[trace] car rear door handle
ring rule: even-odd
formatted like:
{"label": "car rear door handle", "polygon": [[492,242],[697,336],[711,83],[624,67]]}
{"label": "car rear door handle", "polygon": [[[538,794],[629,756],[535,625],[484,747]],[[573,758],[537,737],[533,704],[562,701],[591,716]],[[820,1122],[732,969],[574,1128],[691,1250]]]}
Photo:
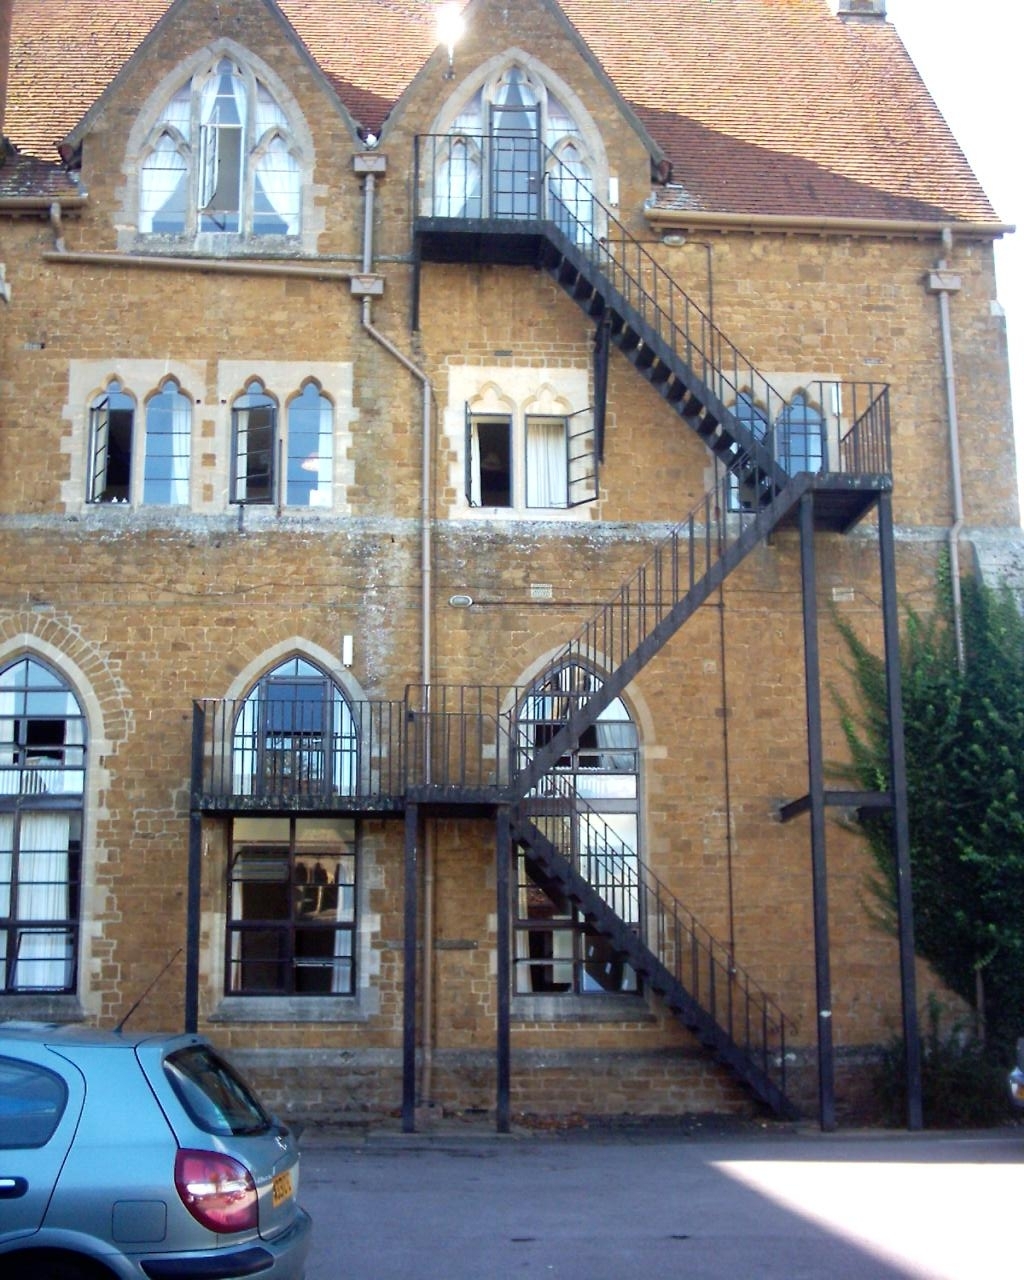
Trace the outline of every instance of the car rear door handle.
{"label": "car rear door handle", "polygon": [[28,1183],[25,1178],[0,1175],[0,1199],[15,1199],[25,1195],[28,1189]]}

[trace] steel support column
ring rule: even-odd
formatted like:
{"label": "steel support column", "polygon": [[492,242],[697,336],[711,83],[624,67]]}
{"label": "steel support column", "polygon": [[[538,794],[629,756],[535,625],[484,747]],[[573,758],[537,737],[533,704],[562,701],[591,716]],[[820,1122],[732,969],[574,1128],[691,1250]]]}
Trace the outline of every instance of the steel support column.
{"label": "steel support column", "polygon": [[419,806],[413,802],[406,807],[405,820],[404,861],[404,918],[403,1035],[402,1132],[415,1133],[416,1087],[416,1028],[418,916],[418,852]]}
{"label": "steel support column", "polygon": [[496,966],[497,994],[497,1047],[496,1126],[499,1133],[510,1132],[510,1012],[511,990],[511,881],[512,851],[509,808],[503,805],[497,810],[496,833],[497,962]]}
{"label": "steel support column", "polygon": [[195,1034],[198,1029],[200,958],[202,853],[202,815],[194,806],[202,788],[203,749],[205,730],[205,708],[195,704],[193,711],[191,754],[191,800],[189,826],[186,920],[186,964],[184,994],[184,1031]]}
{"label": "steel support column", "polygon": [[892,833],[896,878],[903,1032],[905,1059],[908,1130],[919,1130],[923,1126],[920,1040],[917,1014],[915,960],[909,826],[898,614],[891,494],[884,493],[879,497],[878,516],[886,679],[889,721],[890,779],[893,812]]}
{"label": "steel support column", "polygon": [[800,533],[808,756],[808,785],[810,819],[817,1018],[819,1112],[821,1130],[828,1132],[836,1128],[833,1037],[832,1020],[825,822],[825,798],[822,735],[820,661],[818,637],[813,495],[807,492],[800,500]]}

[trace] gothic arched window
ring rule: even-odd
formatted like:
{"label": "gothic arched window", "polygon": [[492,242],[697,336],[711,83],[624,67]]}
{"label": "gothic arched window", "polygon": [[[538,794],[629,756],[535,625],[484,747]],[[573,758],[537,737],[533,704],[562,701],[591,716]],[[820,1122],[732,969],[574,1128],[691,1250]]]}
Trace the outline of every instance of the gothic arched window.
{"label": "gothic arched window", "polygon": [[0,992],[70,992],[75,989],[78,942],[86,745],[86,724],[78,699],[61,677],[39,660],[26,656],[0,670],[0,975]]}

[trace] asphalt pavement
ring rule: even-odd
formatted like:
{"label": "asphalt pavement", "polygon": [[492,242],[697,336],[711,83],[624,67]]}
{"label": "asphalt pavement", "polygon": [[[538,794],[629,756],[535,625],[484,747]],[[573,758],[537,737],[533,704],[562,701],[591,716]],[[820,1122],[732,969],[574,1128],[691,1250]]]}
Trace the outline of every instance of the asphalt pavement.
{"label": "asphalt pavement", "polygon": [[510,1280],[526,1276],[546,1280],[676,1280],[811,1280],[979,1280],[1024,1276],[1024,1246],[1019,1225],[1024,1178],[1024,1127],[965,1133],[854,1131],[825,1135],[810,1127],[750,1126],[737,1133],[715,1132],[713,1125],[600,1126],[542,1133],[527,1130],[499,1136],[482,1124],[456,1123],[411,1136],[385,1130],[303,1133],[300,1199],[314,1217],[314,1241],[306,1280]]}

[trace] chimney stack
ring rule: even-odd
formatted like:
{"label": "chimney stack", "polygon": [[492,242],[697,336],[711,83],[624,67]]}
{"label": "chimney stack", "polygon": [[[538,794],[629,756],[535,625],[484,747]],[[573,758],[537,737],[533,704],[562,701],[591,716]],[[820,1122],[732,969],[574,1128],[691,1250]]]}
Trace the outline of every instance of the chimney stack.
{"label": "chimney stack", "polygon": [[886,7],[885,0],[838,0],[837,16],[844,20],[877,20],[881,21],[886,19]]}

